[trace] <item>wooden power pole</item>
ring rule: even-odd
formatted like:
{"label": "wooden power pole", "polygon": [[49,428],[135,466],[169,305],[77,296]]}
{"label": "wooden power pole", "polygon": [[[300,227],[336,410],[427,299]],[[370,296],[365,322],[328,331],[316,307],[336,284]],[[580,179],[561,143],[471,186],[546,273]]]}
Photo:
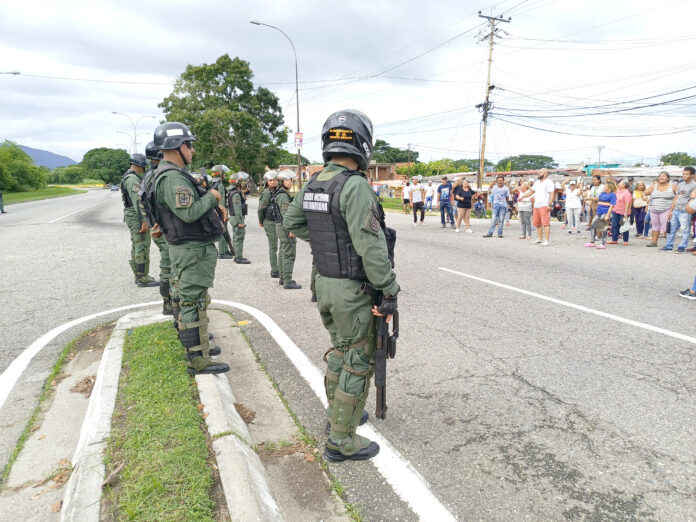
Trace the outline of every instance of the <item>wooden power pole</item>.
{"label": "wooden power pole", "polygon": [[493,51],[496,28],[495,26],[496,22],[502,22],[509,23],[511,18],[494,17],[483,15],[479,12],[478,17],[488,20],[490,26],[488,67],[487,82],[485,94],[485,102],[476,106],[482,111],[482,129],[481,140],[480,163],[477,175],[477,187],[479,190],[482,186],[485,163],[485,157],[486,137],[488,114],[491,107],[490,101],[490,92],[496,87],[490,83]]}

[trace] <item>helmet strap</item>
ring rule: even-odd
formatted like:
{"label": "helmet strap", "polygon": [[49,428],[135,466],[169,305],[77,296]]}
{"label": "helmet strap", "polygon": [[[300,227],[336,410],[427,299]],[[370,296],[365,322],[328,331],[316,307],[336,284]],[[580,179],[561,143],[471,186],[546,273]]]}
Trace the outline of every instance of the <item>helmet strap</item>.
{"label": "helmet strap", "polygon": [[181,150],[181,145],[176,149],[185,167],[186,166],[189,164],[189,163],[182,153]]}

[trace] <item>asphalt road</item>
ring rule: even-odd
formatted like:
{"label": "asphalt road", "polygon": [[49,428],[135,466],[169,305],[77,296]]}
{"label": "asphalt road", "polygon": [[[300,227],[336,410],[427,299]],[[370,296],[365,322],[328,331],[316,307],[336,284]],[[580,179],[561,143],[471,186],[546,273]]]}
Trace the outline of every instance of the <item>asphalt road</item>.
{"label": "asphalt road", "polygon": [[[487,224],[475,222],[473,235],[440,228],[438,218],[426,217],[426,227],[415,227],[404,214],[388,214],[388,223],[398,230],[397,259],[401,329],[397,358],[389,362],[388,419],[373,424],[428,482],[437,498],[459,520],[686,520],[696,518],[696,438],[695,361],[696,325],[690,319],[695,303],[680,298],[676,292],[692,284],[695,258],[643,248],[644,240],[599,251],[582,247],[586,235],[571,237],[554,226],[548,249],[517,239],[517,226],[505,227],[506,238],[482,239]],[[158,299],[157,289],[135,288],[127,261],[130,248],[118,192],[92,191],[85,195],[10,206],[0,220],[3,274],[0,290],[6,298],[0,320],[0,371],[41,334],[71,319],[104,310]],[[295,275],[303,290],[284,291],[270,278],[265,236],[256,221],[252,200],[245,252],[253,264],[244,266],[220,260],[212,297],[249,304],[269,314],[320,369],[329,341],[308,293],[311,257],[306,243],[299,244]],[[248,334],[302,422],[320,437],[324,423],[319,402],[264,329],[252,322]],[[390,495],[390,489],[369,462],[331,466],[368,520],[414,519],[404,503]],[[17,433],[62,345],[83,328],[64,335],[38,355],[0,412],[0,463],[5,461]],[[371,396],[367,406],[372,415],[375,400]],[[607,312],[617,317],[599,316],[591,311]],[[480,278],[474,280],[441,268]],[[153,249],[153,267],[159,257]]]}

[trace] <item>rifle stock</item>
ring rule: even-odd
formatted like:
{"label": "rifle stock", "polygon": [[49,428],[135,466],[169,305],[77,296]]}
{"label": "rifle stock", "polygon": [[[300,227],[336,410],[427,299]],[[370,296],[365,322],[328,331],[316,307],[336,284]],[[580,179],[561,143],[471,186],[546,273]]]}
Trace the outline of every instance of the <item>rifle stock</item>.
{"label": "rifle stock", "polygon": [[386,401],[386,365],[387,359],[395,358],[396,346],[399,333],[399,323],[398,310],[392,315],[392,334],[389,333],[389,325],[386,320],[386,317],[378,317],[377,338],[375,353],[375,373],[376,403],[375,416],[380,419],[385,419],[388,408]]}

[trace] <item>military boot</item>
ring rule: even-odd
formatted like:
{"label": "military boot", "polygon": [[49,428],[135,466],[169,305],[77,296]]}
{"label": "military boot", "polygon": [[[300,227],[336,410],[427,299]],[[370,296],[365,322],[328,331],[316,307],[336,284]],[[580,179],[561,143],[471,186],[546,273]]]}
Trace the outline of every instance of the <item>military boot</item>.
{"label": "military boot", "polygon": [[349,394],[337,388],[335,391],[333,413],[332,417],[330,435],[325,447],[324,458],[332,462],[340,462],[348,460],[367,460],[378,454],[380,449],[378,444],[364,437],[357,435],[355,431],[363,416],[365,403],[369,389],[369,379],[366,380],[366,389],[361,396],[356,396]]}
{"label": "military boot", "polygon": [[301,285],[297,284],[294,280],[290,280],[290,281],[286,283],[283,285],[284,289],[301,289],[302,287]]}
{"label": "military boot", "polygon": [[136,270],[137,286],[142,287],[152,287],[159,286],[159,282],[154,279],[147,274],[146,267],[145,263],[135,264]]}
{"label": "military boot", "polygon": [[250,261],[247,259],[243,257],[235,257],[234,260],[235,263],[240,264],[250,264]]}
{"label": "military boot", "polygon": [[169,282],[161,282],[159,290],[161,295],[163,299],[163,308],[162,315],[173,315],[173,308],[172,301],[170,295],[170,286]]}
{"label": "military boot", "polygon": [[225,252],[227,253],[220,254],[218,255],[218,259],[234,259],[234,256],[229,252]]}
{"label": "military boot", "polygon": [[207,311],[203,310],[198,310],[198,320],[191,323],[179,322],[179,337],[182,343],[187,350],[187,358],[189,359],[187,371],[190,375],[203,374],[214,374],[227,372],[231,368],[225,363],[211,360],[210,356],[215,354],[217,348],[218,355],[220,352],[218,347],[210,348],[207,329],[208,323]]}

